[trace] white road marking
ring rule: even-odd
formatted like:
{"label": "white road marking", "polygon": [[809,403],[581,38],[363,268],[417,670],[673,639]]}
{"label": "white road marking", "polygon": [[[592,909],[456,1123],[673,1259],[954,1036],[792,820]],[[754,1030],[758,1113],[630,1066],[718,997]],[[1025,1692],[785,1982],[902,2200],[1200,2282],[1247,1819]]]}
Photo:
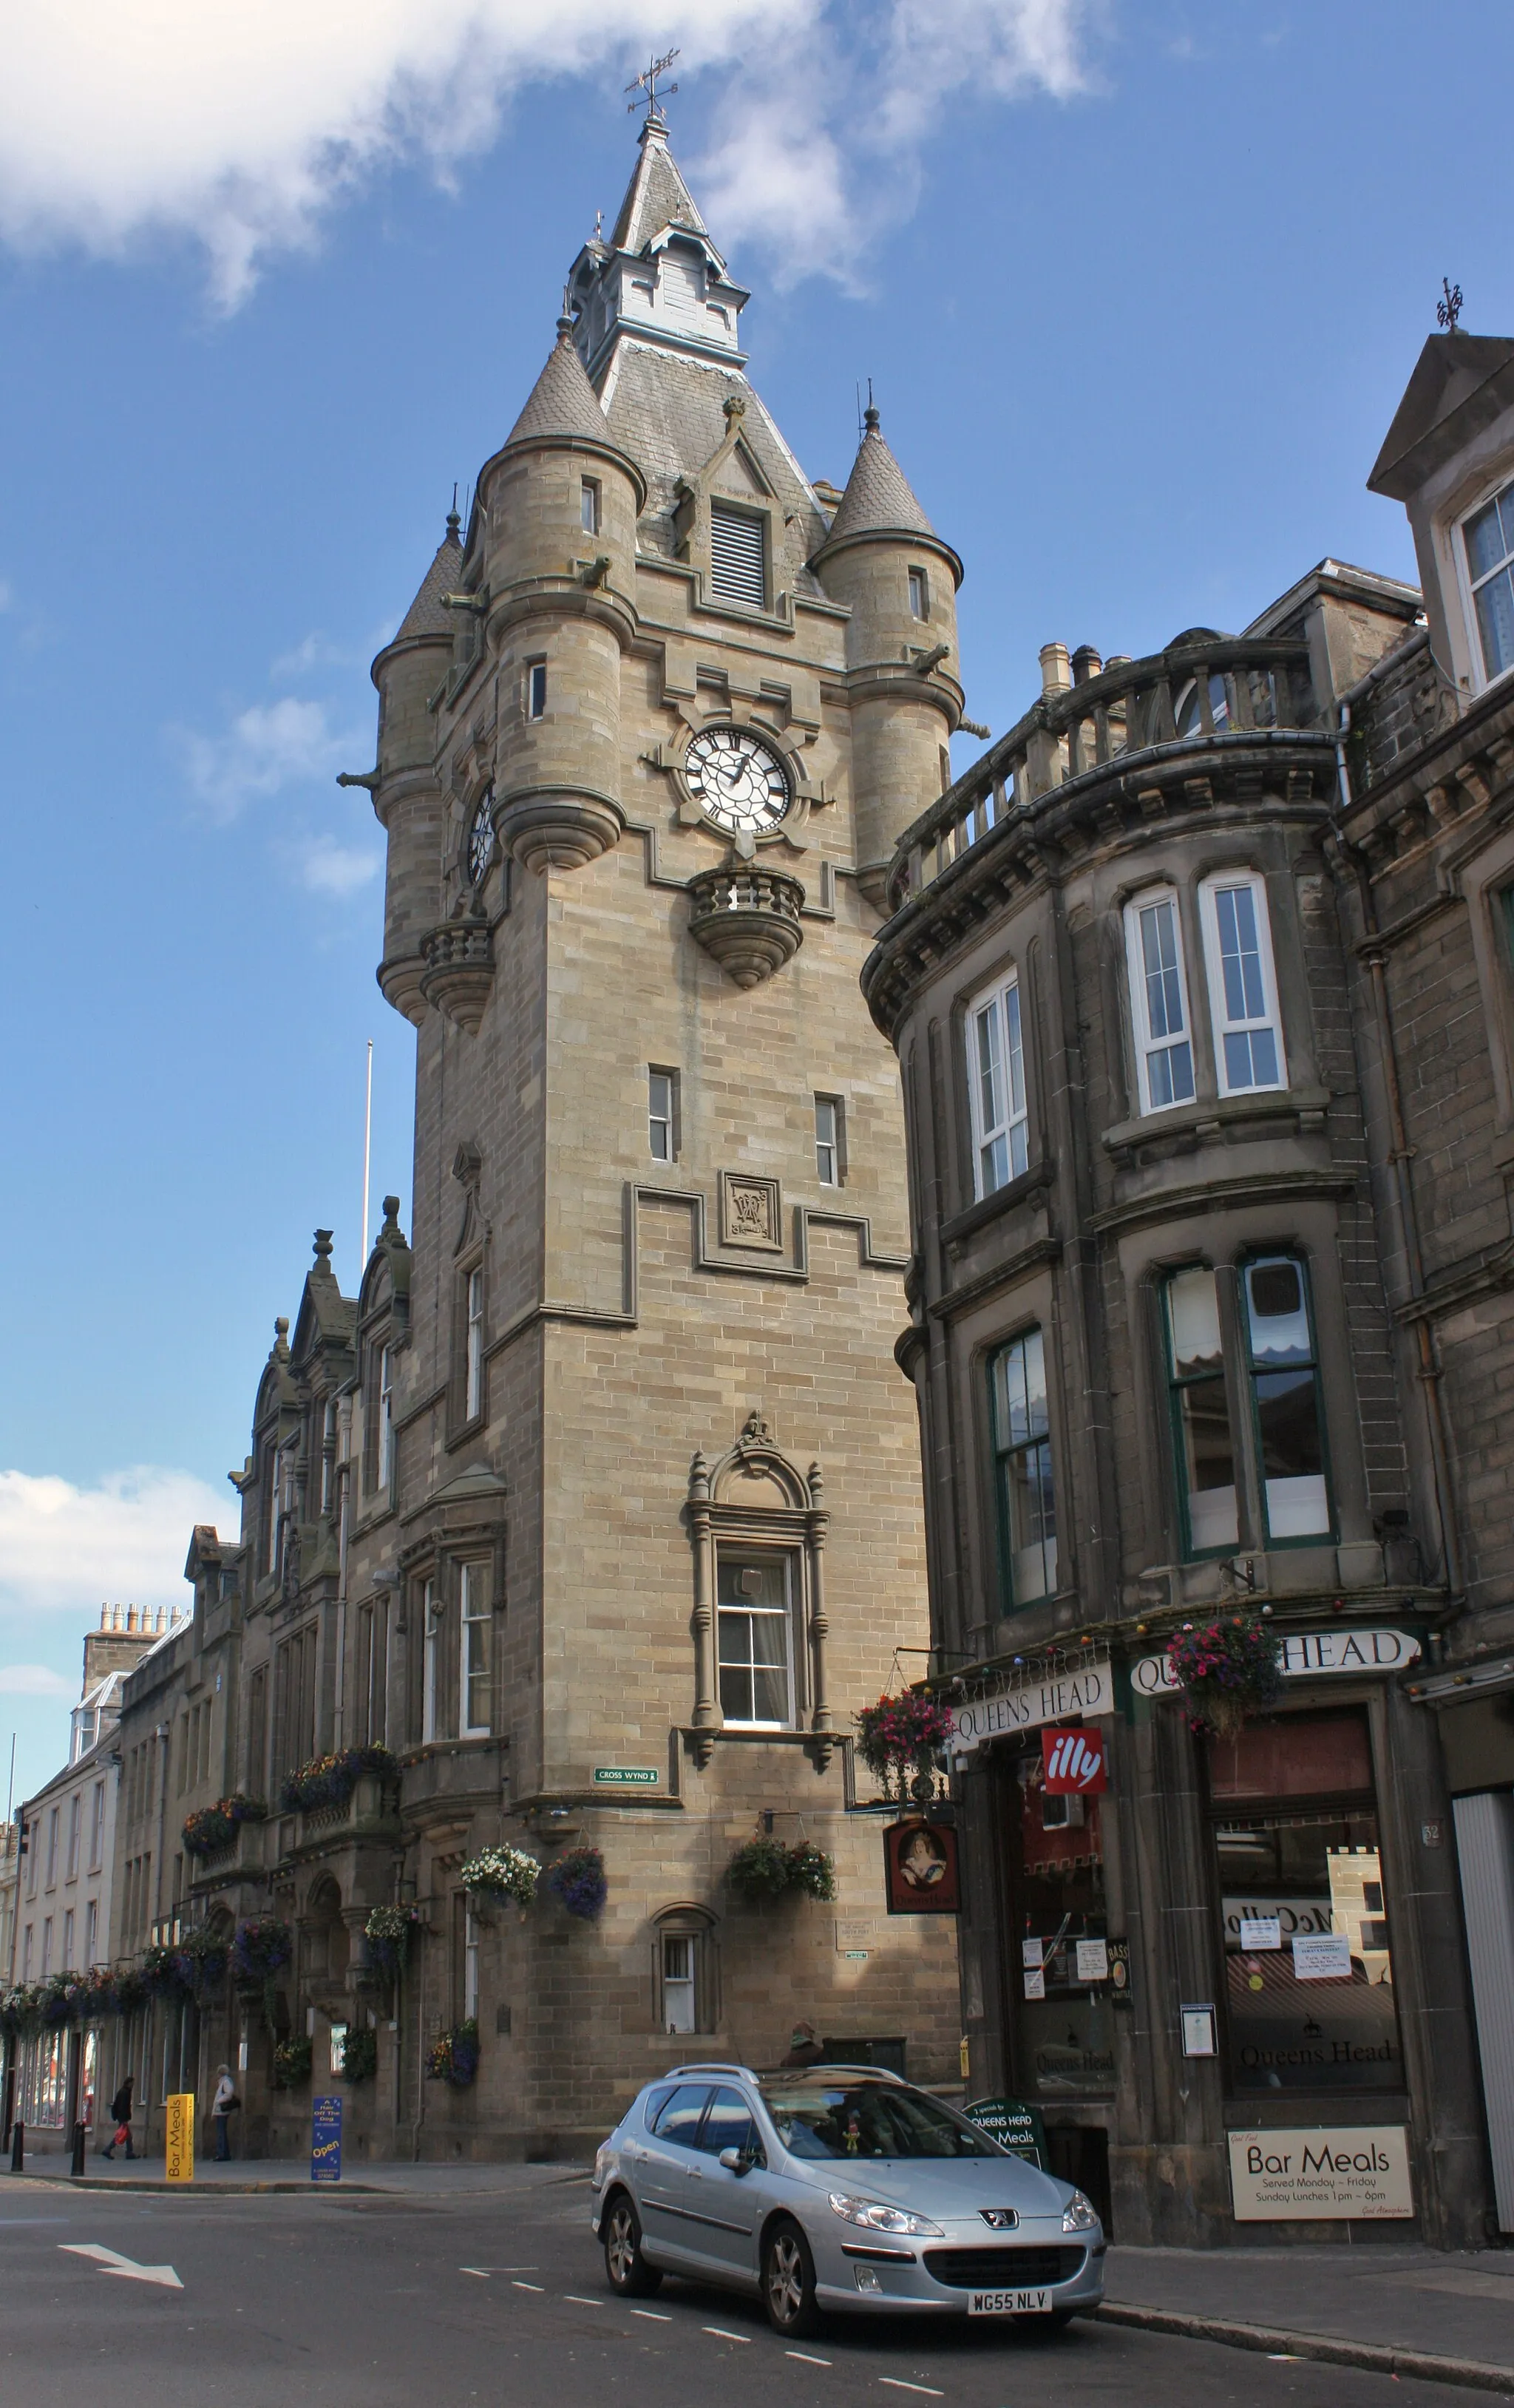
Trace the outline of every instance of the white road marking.
{"label": "white road marking", "polygon": [[94,2260],[104,2272],[121,2278],[150,2283],[160,2286],[183,2289],[182,2282],[171,2265],[144,2266],[102,2244],[58,2244],[61,2250]]}
{"label": "white road marking", "polygon": [[583,2295],[564,2294],[564,2299],[574,2303],[591,2305],[599,2308],[607,2303],[602,2300],[587,2297]]}
{"label": "white road marking", "polygon": [[704,2326],[703,2330],[711,2335],[746,2345],[750,2345],[750,2336],[739,2335],[722,2329]]}
{"label": "white road marking", "polygon": [[464,2266],[458,2270],[464,2273],[482,2279],[489,2279],[489,2270]]}
{"label": "white road marking", "polygon": [[830,2368],[834,2362],[825,2358],[791,2349],[784,2352],[787,2357],[800,2361]]}
{"label": "white road marking", "polygon": [[517,2278],[513,2283],[512,2286],[540,2293],[545,2290],[545,2286],[540,2285],[522,2281]]}
{"label": "white road marking", "polygon": [[944,2392],[937,2388],[893,2378],[882,2377],[878,2379],[881,2385],[928,2396],[944,2397]]}
{"label": "white road marking", "polygon": [[640,2308],[634,2308],[629,2312],[650,2320],[664,2321],[673,2321],[672,2316],[668,2313],[650,2311]]}

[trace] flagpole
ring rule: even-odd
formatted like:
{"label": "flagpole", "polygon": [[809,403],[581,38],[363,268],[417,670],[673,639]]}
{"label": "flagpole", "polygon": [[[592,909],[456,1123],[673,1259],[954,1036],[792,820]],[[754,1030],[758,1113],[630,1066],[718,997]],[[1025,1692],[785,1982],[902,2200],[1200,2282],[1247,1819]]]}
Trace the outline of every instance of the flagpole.
{"label": "flagpole", "polygon": [[373,1041],[371,1038],[367,1042],[362,1216],[360,1235],[360,1261],[358,1278],[359,1289],[366,1264],[368,1246],[371,1145],[373,1056]]}

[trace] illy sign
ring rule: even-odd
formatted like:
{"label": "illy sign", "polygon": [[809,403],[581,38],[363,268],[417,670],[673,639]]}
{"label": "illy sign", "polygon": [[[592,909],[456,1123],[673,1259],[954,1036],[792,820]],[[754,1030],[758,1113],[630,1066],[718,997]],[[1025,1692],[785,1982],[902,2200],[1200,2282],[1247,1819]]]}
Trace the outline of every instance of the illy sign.
{"label": "illy sign", "polygon": [[1107,1770],[1104,1734],[1096,1728],[1044,1729],[1042,1741],[1044,1791],[1049,1795],[1100,1794],[1107,1789]]}

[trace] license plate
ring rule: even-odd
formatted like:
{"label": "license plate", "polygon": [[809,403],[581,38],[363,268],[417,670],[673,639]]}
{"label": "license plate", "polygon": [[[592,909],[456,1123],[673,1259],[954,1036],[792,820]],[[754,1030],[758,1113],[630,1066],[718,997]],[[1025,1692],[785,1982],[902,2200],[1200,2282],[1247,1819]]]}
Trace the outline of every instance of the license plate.
{"label": "license plate", "polygon": [[1049,2289],[1031,2290],[977,2290],[969,2292],[968,2312],[970,2316],[1035,2314],[1050,2314],[1053,2307]]}

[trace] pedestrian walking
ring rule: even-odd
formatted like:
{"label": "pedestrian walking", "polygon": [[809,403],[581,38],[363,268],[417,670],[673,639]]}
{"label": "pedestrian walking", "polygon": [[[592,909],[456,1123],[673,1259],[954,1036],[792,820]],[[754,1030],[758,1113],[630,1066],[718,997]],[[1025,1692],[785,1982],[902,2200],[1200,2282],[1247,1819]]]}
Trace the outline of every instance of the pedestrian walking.
{"label": "pedestrian walking", "polygon": [[113,2158],[117,2147],[123,2144],[127,2160],[134,2159],[136,2154],[133,2144],[131,2127],[135,2076],[127,2074],[110,2103],[109,2114],[113,2128],[111,2141],[100,2152],[105,2157]]}
{"label": "pedestrian walking", "polygon": [[215,2159],[220,2163],[230,2159],[228,2127],[230,2114],[239,2109],[240,2103],[228,2066],[223,2063],[218,2068],[217,2086],[214,2094],[211,2112],[215,2131]]}

